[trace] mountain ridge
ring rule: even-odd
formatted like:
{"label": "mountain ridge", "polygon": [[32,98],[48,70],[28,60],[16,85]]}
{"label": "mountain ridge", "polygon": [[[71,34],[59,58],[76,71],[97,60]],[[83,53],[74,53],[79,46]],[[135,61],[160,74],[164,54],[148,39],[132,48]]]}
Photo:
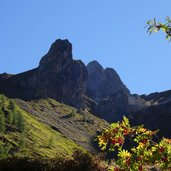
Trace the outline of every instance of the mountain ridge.
{"label": "mountain ridge", "polygon": [[[165,106],[160,108],[160,114],[162,110],[168,113],[170,118],[171,110],[167,107],[168,110],[164,110],[169,103],[170,105],[171,94],[171,90],[159,93],[154,93],[147,95],[143,95],[131,94],[128,88],[124,84],[115,70],[111,68],[104,68],[96,61],[90,62],[87,66],[80,60],[74,60],[72,53],[72,45],[66,38],[65,40],[57,39],[51,46],[47,54],[42,57],[37,68],[15,75],[5,74],[0,74],[0,93],[4,93],[6,96],[14,98],[19,98],[23,100],[33,100],[50,97],[57,100],[62,103],[72,106],[80,110],[88,109],[95,115],[108,121],[109,122],[117,121],[122,119],[123,115],[130,116],[135,118],[139,117],[142,113],[146,112],[147,114],[142,114],[146,119],[140,117],[139,122],[134,122],[135,124],[148,123],[147,116],[152,115],[151,108],[155,111],[158,110],[158,106]],[[156,116],[157,121],[158,116]]]}

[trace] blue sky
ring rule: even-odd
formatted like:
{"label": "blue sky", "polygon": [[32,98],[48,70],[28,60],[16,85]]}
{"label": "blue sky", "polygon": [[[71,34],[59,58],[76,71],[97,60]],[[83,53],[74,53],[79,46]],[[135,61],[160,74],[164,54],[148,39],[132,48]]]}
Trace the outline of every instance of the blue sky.
{"label": "blue sky", "polygon": [[105,67],[112,67],[117,71],[123,81],[132,93],[145,94],[158,91],[163,91],[171,88],[171,81],[170,77],[171,69],[171,44],[164,39],[164,34],[159,33],[148,36],[144,28],[146,21],[155,17],[159,20],[163,20],[167,16],[171,16],[171,0],[158,1],[154,0],[145,0],[141,1],[133,0],[81,0],[17,0],[13,1],[9,0],[0,0],[0,73],[6,72],[9,73],[19,73],[37,67],[40,59],[48,50],[51,44],[58,38],[69,39],[73,46],[73,55],[75,59],[80,59],[86,64],[93,60],[97,60]]}

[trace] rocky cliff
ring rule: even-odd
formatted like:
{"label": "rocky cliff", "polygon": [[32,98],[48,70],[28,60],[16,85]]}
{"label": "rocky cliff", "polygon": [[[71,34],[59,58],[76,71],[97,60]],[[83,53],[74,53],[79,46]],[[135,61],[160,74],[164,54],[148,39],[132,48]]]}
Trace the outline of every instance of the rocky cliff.
{"label": "rocky cliff", "polygon": [[97,61],[93,61],[88,64],[87,67],[79,60],[74,60],[72,56],[72,44],[67,40],[63,40],[57,39],[52,45],[48,53],[41,59],[38,67],[34,69],[15,75],[5,73],[0,75],[0,93],[4,93],[7,97],[18,98],[25,100],[30,100],[49,97],[77,108],[78,109],[88,107],[92,113],[110,122],[121,120],[123,115],[132,116],[132,122],[135,124],[145,124],[146,127],[153,129],[161,129],[163,134],[169,137],[171,128],[167,126],[171,124],[171,91],[167,91],[159,93],[153,93],[149,95],[143,95],[131,94],[128,88],[124,85],[116,71],[111,68],[104,69]]}
{"label": "rocky cliff", "polygon": [[77,108],[85,108],[86,106],[90,107],[92,112],[100,117],[105,119],[110,122],[115,121],[121,119],[123,115],[127,115],[132,112],[144,108],[146,100],[137,95],[135,96],[131,95],[129,89],[124,85],[116,71],[112,68],[108,68],[104,69],[97,61],[92,61],[86,67],[81,60],[74,60],[72,56],[72,44],[67,40],[63,40],[57,39],[51,46],[47,54],[41,58],[40,62],[38,67],[34,69],[15,75],[7,74],[5,73],[0,75],[0,92],[5,94],[6,96],[14,98],[19,98],[25,100],[44,98],[50,97],[66,104],[73,106]]}
{"label": "rocky cliff", "polygon": [[143,98],[151,104],[147,107],[143,109],[133,113],[132,118],[132,123],[135,125],[144,124],[145,126],[146,127],[150,129],[155,130],[159,129],[160,130],[158,135],[162,137],[162,136],[169,137],[171,138],[171,133],[170,135],[171,129],[171,90],[158,93],[160,92],[153,93],[149,95],[142,95],[141,97]]}
{"label": "rocky cliff", "polygon": [[111,68],[107,68],[105,69],[96,61],[92,61],[87,65],[88,75],[87,87],[86,92],[87,92],[87,96],[98,102],[105,99],[108,99],[110,96],[119,91],[122,91],[127,94],[131,94],[130,93],[126,86],[124,85],[119,76],[115,70]]}
{"label": "rocky cliff", "polygon": [[5,74],[0,75],[0,92],[3,93],[9,97],[18,98],[25,100],[44,98],[50,97],[58,100],[66,104],[73,106],[77,108],[85,108],[85,103],[84,96],[86,88],[86,84],[88,76],[87,70],[84,64],[79,60],[73,60],[72,55],[72,47],[71,43],[67,40],[63,40],[57,39],[52,45],[48,53],[44,56],[42,58],[39,64],[38,68],[19,74],[15,75],[11,75]]}
{"label": "rocky cliff", "polygon": [[123,115],[128,115],[131,113],[144,108],[146,107],[146,101],[139,96],[137,95],[131,95],[129,89],[124,85],[119,76],[115,70],[111,68],[107,68],[105,69],[96,61],[91,61],[87,66],[88,74],[88,78],[86,91],[86,95],[92,99],[93,99],[95,103],[91,106],[91,111],[100,117],[110,122],[115,121],[122,119]]}

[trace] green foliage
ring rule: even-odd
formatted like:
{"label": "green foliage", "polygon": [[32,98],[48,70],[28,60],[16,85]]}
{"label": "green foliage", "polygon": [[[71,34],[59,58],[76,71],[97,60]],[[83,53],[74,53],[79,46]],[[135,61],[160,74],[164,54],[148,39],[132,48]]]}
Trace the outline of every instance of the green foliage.
{"label": "green foliage", "polygon": [[129,123],[129,120],[125,117],[124,117],[122,122],[112,123],[109,129],[103,131],[101,135],[97,137],[100,146],[102,150],[114,151],[116,154],[115,162],[116,164],[112,169],[112,170],[119,171],[143,171],[147,170],[147,166],[152,165],[156,165],[160,167],[161,169],[166,170],[171,168],[171,140],[169,139],[164,138],[157,143],[153,141],[153,139],[156,135],[157,131],[151,131],[143,127],[143,125],[135,127],[131,127]]}
{"label": "green foliage", "polygon": [[2,95],[0,95],[0,106],[4,112],[5,110],[5,97],[2,93]]}
{"label": "green foliage", "polygon": [[165,18],[165,22],[164,23],[160,22],[156,22],[156,19],[155,18],[152,20],[147,21],[147,26],[145,27],[148,27],[147,32],[149,32],[149,34],[154,33],[152,32],[157,32],[161,30],[166,34],[165,38],[170,41],[171,41],[171,20],[168,16]]}
{"label": "green foliage", "polygon": [[5,120],[4,112],[0,109],[0,131],[2,134],[5,130],[6,129]]}
{"label": "green foliage", "polygon": [[9,100],[9,102],[8,109],[12,111],[13,112],[17,111],[16,110],[16,105],[13,100]]}
{"label": "green foliage", "polygon": [[7,120],[9,124],[12,124],[13,122],[13,112],[9,110],[8,109],[7,116]]}
{"label": "green foliage", "polygon": [[13,111],[13,123],[12,121],[13,125],[17,126],[18,120],[18,112],[17,111]]}
{"label": "green foliage", "polygon": [[[55,131],[45,124],[39,121],[34,117],[25,111],[20,109],[20,107],[16,104],[14,100],[9,99],[3,95],[0,95],[0,128],[3,130],[0,134],[0,159],[4,157],[8,157],[17,155],[18,156],[31,156],[32,158],[37,157],[48,158],[52,158],[58,155],[62,156],[67,155],[71,155],[74,148],[81,148],[77,144],[67,138],[62,136],[59,132]],[[5,126],[5,130],[4,128],[3,124]],[[49,146],[51,148],[48,148],[48,144]]]}
{"label": "green foliage", "polygon": [[25,132],[21,134],[20,135],[19,143],[20,149],[24,149],[25,148],[27,144],[26,133]]}
{"label": "green foliage", "polygon": [[18,120],[17,122],[18,116],[16,105],[14,101],[13,100],[9,100],[8,108],[11,114],[10,115],[12,116],[9,116],[10,120],[10,122],[11,120],[13,124],[16,125],[17,125]]}
{"label": "green foliage", "polygon": [[13,125],[13,129],[16,128],[19,132],[23,132],[25,129],[25,123],[23,115],[21,112],[21,110],[18,110],[14,101],[12,100],[8,100],[4,95],[0,95],[1,104],[0,113],[0,131],[3,132],[5,131],[5,127],[8,123],[8,127],[10,127],[10,129]]}
{"label": "green foliage", "polygon": [[7,157],[10,149],[11,149],[11,145],[6,144],[8,145],[6,145],[2,143],[4,142],[0,141],[0,158],[2,158]]}
{"label": "green foliage", "polygon": [[17,119],[17,127],[18,129],[21,133],[24,132],[25,128],[25,121],[23,115],[19,110],[17,116],[18,116]]}

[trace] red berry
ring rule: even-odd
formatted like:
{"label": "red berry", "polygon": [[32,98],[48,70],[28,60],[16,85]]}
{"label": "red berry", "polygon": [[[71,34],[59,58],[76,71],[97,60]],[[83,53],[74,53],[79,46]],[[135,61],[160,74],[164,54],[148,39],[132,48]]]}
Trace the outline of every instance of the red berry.
{"label": "red berry", "polygon": [[139,166],[138,170],[140,171],[144,171],[143,170],[142,166]]}
{"label": "red berry", "polygon": [[168,161],[167,157],[162,157],[162,161],[167,162]]}
{"label": "red berry", "polygon": [[122,138],[118,138],[117,142],[120,144],[124,143],[123,142],[123,139]]}
{"label": "red berry", "polygon": [[116,140],[112,140],[111,143],[114,144],[116,143]]}
{"label": "red berry", "polygon": [[147,142],[147,139],[143,139],[141,142],[144,144],[148,143]]}
{"label": "red berry", "polygon": [[129,134],[128,130],[125,129],[123,132],[123,135],[128,135]]}
{"label": "red berry", "polygon": [[160,153],[163,153],[164,152],[164,148],[162,147],[159,148]]}
{"label": "red berry", "polygon": [[126,163],[129,167],[130,163],[130,159],[127,159],[126,162]]}
{"label": "red berry", "polygon": [[119,169],[120,168],[116,167],[115,166],[114,171],[119,171]]}

